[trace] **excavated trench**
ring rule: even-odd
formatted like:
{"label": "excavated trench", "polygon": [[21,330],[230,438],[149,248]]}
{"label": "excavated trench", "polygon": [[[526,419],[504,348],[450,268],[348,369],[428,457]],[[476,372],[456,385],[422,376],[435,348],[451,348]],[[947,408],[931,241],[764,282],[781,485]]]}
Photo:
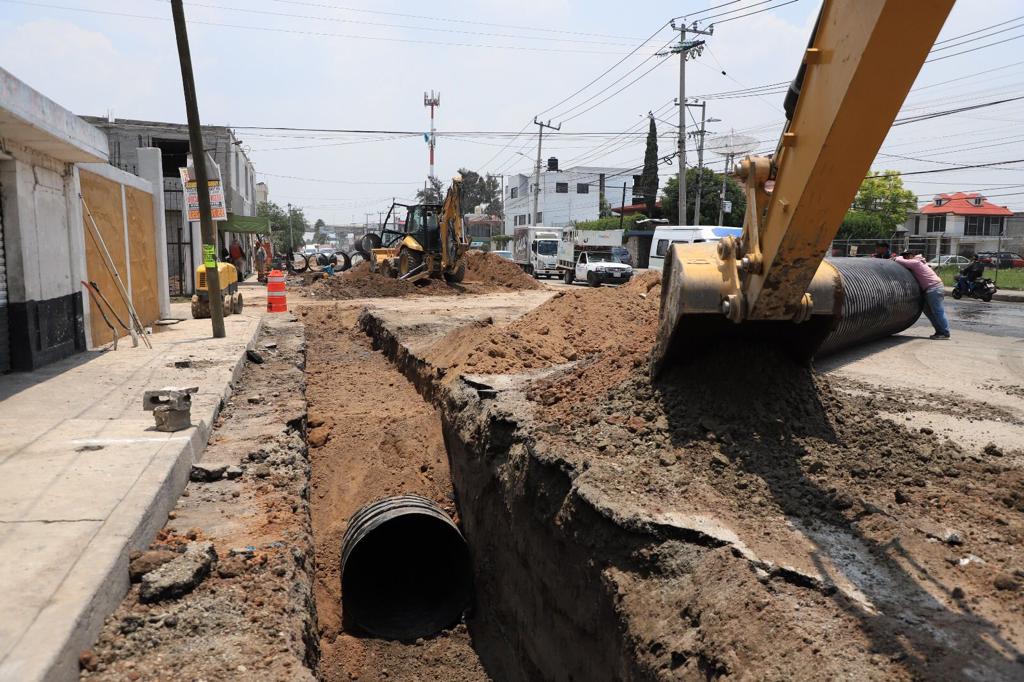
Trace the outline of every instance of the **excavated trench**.
{"label": "excavated trench", "polygon": [[[744,375],[739,361],[650,385],[633,357],[621,362],[611,352],[584,371],[564,374],[565,364],[501,375],[468,374],[432,360],[431,347],[393,317],[370,311],[362,313],[358,325],[426,400],[437,406],[460,521],[473,564],[475,605],[466,617],[472,642],[488,674],[495,680],[705,679],[743,674],[760,678],[925,679],[1015,679],[1023,665],[1012,623],[1020,600],[979,586],[975,613],[959,609],[948,557],[924,531],[933,520],[902,521],[896,507],[908,498],[896,485],[943,489],[942,477],[955,467],[985,486],[997,483],[1001,469],[895,425],[878,422],[870,403],[864,409],[839,399],[807,369],[779,364],[754,382]],[[958,497],[943,514],[945,522],[963,527],[984,526],[968,497]],[[714,387],[744,381],[760,401],[744,409],[734,393]],[[603,380],[610,374],[622,379],[613,389]],[[721,352],[719,361],[737,357],[734,349]],[[1022,487],[1018,471],[1009,487]]]}

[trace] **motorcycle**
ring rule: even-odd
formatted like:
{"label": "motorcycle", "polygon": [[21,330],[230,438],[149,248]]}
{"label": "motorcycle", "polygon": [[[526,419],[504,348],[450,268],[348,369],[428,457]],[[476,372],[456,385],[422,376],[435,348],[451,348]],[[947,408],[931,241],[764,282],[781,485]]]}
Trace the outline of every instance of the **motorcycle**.
{"label": "motorcycle", "polygon": [[958,300],[965,296],[972,298],[979,299],[985,302],[990,302],[998,289],[991,279],[985,278],[979,278],[971,282],[965,275],[956,275],[955,280],[955,284],[952,291],[953,298]]}

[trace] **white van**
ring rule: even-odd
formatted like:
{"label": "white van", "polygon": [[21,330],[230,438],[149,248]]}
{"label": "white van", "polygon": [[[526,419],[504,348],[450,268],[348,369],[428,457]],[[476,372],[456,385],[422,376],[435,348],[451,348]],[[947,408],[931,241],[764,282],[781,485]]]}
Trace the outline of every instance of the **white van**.
{"label": "white van", "polygon": [[726,236],[740,237],[743,229],[739,227],[713,226],[703,226],[685,227],[671,226],[669,227],[657,227],[653,236],[648,268],[652,270],[661,271],[664,265],[664,260],[671,244],[680,243],[715,242]]}

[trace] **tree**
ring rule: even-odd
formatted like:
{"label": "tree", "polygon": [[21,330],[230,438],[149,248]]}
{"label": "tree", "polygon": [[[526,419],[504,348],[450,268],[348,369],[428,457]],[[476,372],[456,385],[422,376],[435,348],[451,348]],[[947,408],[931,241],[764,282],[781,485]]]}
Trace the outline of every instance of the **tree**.
{"label": "tree", "polygon": [[[297,250],[304,244],[303,235],[309,227],[308,223],[301,208],[292,206],[290,213],[272,202],[263,202],[257,208],[257,215],[269,218],[271,225],[271,238],[273,242],[274,248],[277,253],[287,253],[290,247]],[[289,240],[289,231],[292,235]]]}
{"label": "tree", "polygon": [[[717,225],[719,212],[722,175],[705,168],[701,185],[701,225]],[[741,186],[730,177],[726,176],[726,200],[732,203],[731,211],[723,214],[723,223],[727,226],[742,226],[746,207],[745,195]],[[662,214],[671,220],[678,219],[678,185],[677,176],[672,176],[666,183],[662,192]],[[688,222],[692,225],[698,178],[698,170],[690,167],[687,171],[687,212]]]}
{"label": "tree", "polygon": [[881,218],[878,214],[864,211],[852,210],[848,211],[836,237],[847,239],[883,239],[891,236],[892,232],[883,226]]}
{"label": "tree", "polygon": [[317,219],[314,225],[314,234],[313,238],[314,242],[319,244],[327,241],[328,235],[323,230],[326,226],[325,222],[321,219]]}
{"label": "tree", "polygon": [[444,184],[437,178],[432,177],[428,179],[428,183],[424,188],[417,191],[416,196],[417,203],[426,204],[438,204],[442,203],[444,195]]}
{"label": "tree", "polygon": [[605,196],[601,195],[599,199],[599,218],[605,218],[612,217],[612,211],[610,205]]}
{"label": "tree", "polygon": [[880,173],[874,172],[863,180],[853,203],[852,212],[870,213],[878,216],[882,233],[874,236],[887,237],[906,221],[908,213],[916,209],[917,205],[916,195],[912,191],[905,189],[899,172],[894,170],[885,170]]}
{"label": "tree", "polygon": [[658,217],[656,204],[658,185],[658,166],[659,160],[658,153],[656,123],[653,115],[649,114],[649,130],[647,138],[643,171],[640,177],[640,187],[634,191],[643,196],[647,214],[653,217]]}
{"label": "tree", "polygon": [[461,209],[463,214],[472,213],[477,206],[483,205],[486,213],[503,217],[503,207],[498,179],[492,175],[482,176],[474,171],[464,168],[460,168],[459,173],[462,177],[462,204]]}

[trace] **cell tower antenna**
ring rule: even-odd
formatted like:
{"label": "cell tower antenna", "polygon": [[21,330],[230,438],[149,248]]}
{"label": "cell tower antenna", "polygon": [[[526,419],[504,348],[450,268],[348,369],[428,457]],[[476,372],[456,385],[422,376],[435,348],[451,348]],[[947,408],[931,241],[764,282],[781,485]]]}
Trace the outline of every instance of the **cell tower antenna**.
{"label": "cell tower antenna", "polygon": [[430,129],[429,136],[425,136],[429,149],[429,176],[432,180],[435,176],[435,145],[436,141],[435,118],[435,108],[440,107],[440,92],[435,93],[432,89],[430,93],[424,92],[424,106],[430,108]]}

